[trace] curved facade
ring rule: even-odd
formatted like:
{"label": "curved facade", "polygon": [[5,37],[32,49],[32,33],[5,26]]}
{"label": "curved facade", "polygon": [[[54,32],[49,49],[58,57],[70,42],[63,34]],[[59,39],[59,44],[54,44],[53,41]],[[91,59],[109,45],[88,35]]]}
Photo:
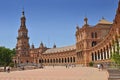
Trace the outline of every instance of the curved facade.
{"label": "curved facade", "polygon": [[113,45],[115,41],[116,42],[120,45],[119,36],[120,38],[120,0],[119,2],[117,12],[114,20],[113,23],[110,22],[103,18],[94,26],[89,25],[88,23],[88,19],[86,17],[84,20],[84,25],[80,28],[77,24],[75,36],[76,36],[76,44],[71,46],[67,46],[59,48],[57,48],[55,44],[53,47],[54,48],[49,48],[45,47],[43,43],[41,41],[40,47],[35,49],[33,44],[30,48],[29,43],[29,37],[27,36],[28,32],[28,31],[25,24],[26,17],[25,19],[24,11],[21,18],[21,25],[19,31],[18,29],[18,34],[16,48],[16,56],[13,60],[17,63],[33,63],[47,65],[59,65],[78,64],[87,66],[91,61],[92,61],[96,63],[103,63],[107,64],[111,62],[110,60],[111,54],[117,50],[117,47]]}

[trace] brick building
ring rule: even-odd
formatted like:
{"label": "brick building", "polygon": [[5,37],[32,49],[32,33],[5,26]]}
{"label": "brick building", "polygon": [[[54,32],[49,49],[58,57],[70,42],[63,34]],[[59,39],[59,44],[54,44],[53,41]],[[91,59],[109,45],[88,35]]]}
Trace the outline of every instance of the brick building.
{"label": "brick building", "polygon": [[88,18],[85,17],[84,20],[84,25],[80,28],[77,24],[76,29],[76,34],[75,32],[76,40],[76,44],[69,46],[61,47],[59,48],[54,45],[53,48],[47,48],[41,41],[39,48],[34,48],[34,44],[33,43],[30,47],[29,43],[28,30],[25,24],[26,20],[24,13],[24,11],[22,12],[21,23],[20,27],[18,31],[18,34],[16,48],[16,56],[14,59],[14,61],[20,64],[25,63],[31,63],[47,65],[63,65],[74,64],[78,64],[87,66],[89,62],[94,61],[92,62],[99,63],[105,63],[105,64],[110,62],[110,58],[113,52],[117,49],[114,45],[113,47],[113,42],[115,42],[115,41],[119,43],[120,29],[120,0],[118,6],[118,7],[114,21],[112,22],[107,21],[105,18],[102,18],[96,25],[92,26],[88,24]]}

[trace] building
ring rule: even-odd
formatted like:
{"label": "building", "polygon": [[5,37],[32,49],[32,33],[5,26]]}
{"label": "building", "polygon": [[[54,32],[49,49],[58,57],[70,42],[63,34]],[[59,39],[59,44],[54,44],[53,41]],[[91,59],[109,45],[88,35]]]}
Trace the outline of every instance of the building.
{"label": "building", "polygon": [[77,24],[76,29],[76,34],[75,32],[76,40],[76,44],[70,46],[60,47],[62,48],[57,48],[55,44],[54,44],[53,48],[47,48],[41,41],[39,48],[34,48],[34,44],[31,45],[31,48],[29,44],[28,30],[25,24],[26,20],[24,13],[24,11],[22,12],[21,23],[20,27],[18,31],[18,34],[16,48],[16,56],[14,59],[15,62],[20,64],[25,63],[30,63],[48,65],[59,65],[78,64],[87,66],[92,60],[95,63],[100,63],[107,64],[111,62],[110,60],[111,54],[117,50],[117,47],[113,45],[115,41],[116,42],[119,44],[120,44],[119,38],[120,36],[120,0],[118,6],[118,7],[114,21],[112,22],[107,21],[105,18],[103,18],[94,26],[89,25],[88,22],[88,18],[85,17],[84,21],[84,25],[80,28]]}

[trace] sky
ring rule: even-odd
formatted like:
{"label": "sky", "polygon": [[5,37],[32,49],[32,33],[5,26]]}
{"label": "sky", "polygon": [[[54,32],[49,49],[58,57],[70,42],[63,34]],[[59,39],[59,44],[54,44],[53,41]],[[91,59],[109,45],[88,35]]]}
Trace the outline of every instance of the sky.
{"label": "sky", "polygon": [[78,24],[81,28],[84,24],[84,18],[87,17],[88,19],[88,24],[91,25],[96,25],[102,17],[111,22],[112,22],[115,16],[118,5],[118,0],[0,0],[0,46],[4,46],[8,48],[15,48],[17,42],[18,30],[20,27],[20,16],[21,18],[23,8],[24,8],[26,20],[26,25],[29,32],[28,31],[28,36],[30,37],[29,41],[30,45],[34,44],[36,49],[37,48],[38,48],[41,42],[47,47],[53,47],[53,46],[55,43],[57,47],[61,47],[65,46],[74,45],[76,42],[75,34],[76,30],[76,25]]}

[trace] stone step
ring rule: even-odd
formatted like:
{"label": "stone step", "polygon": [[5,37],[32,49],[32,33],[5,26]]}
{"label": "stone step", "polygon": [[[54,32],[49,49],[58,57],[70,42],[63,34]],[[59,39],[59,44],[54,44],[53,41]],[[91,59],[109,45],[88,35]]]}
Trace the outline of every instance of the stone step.
{"label": "stone step", "polygon": [[120,78],[108,78],[108,80],[120,80]]}

